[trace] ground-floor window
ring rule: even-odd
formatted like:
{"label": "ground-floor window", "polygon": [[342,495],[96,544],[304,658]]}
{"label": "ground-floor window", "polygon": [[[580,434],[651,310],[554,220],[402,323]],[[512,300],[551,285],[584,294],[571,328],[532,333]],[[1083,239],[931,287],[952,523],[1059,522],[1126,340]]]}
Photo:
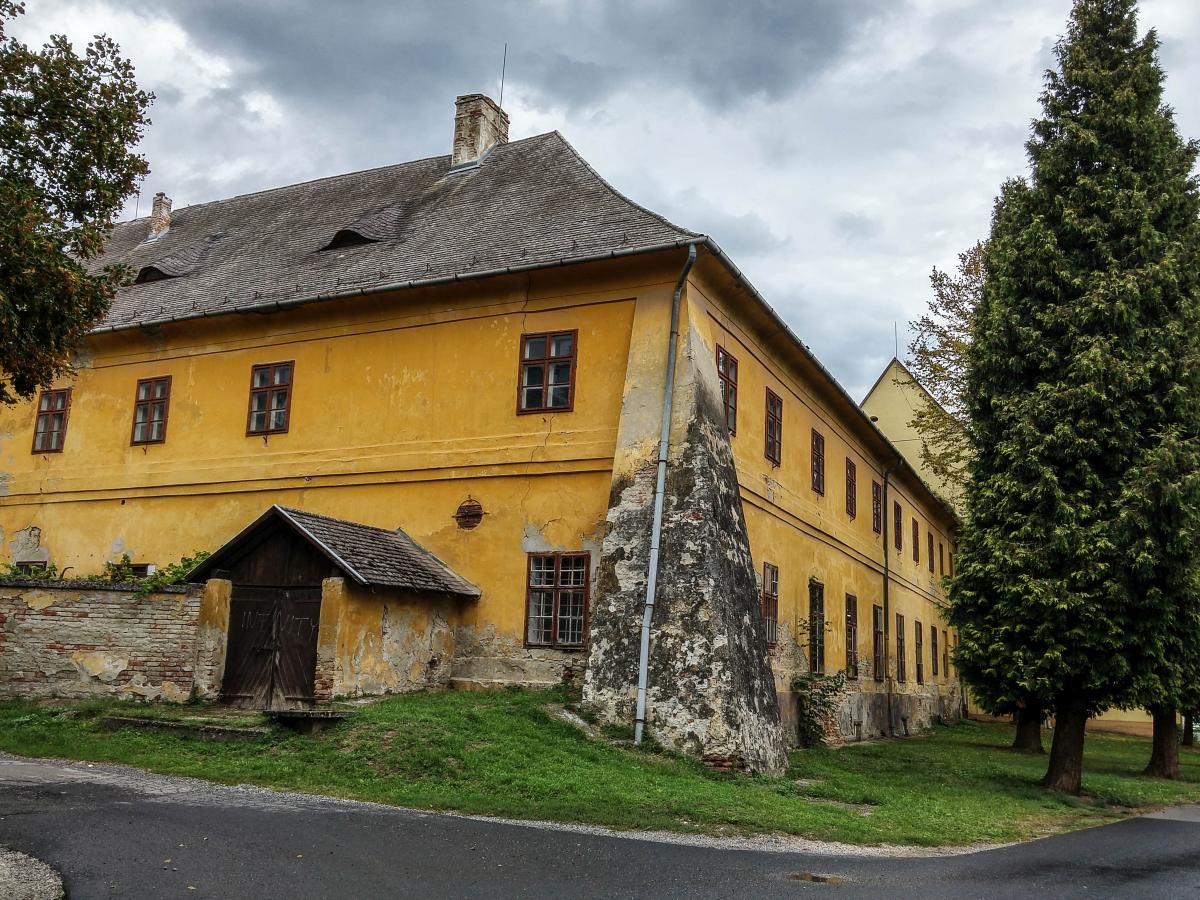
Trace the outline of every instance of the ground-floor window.
{"label": "ground-floor window", "polygon": [[589,586],[589,555],[585,553],[529,554],[527,581],[527,629],[526,640],[529,645],[569,648],[581,648],[585,642]]}
{"label": "ground-floor window", "polygon": [[778,613],[779,572],[778,568],[770,563],[764,563],[761,602],[768,646],[773,646],[777,643]]}
{"label": "ground-floor window", "polygon": [[936,625],[931,625],[930,631],[931,651],[931,672],[933,677],[937,678],[939,674],[938,630]]}
{"label": "ground-floor window", "polygon": [[915,670],[916,682],[920,684],[924,683],[923,642],[923,628],[920,621],[915,621],[915,628],[914,632],[915,642]]}
{"label": "ground-floor window", "polygon": [[824,598],[824,588],[822,584],[811,580],[810,585],[809,649],[810,653],[810,673],[815,674],[825,674],[825,636],[824,631],[825,621]]}
{"label": "ground-floor window", "polygon": [[846,614],[845,621],[846,677],[854,679],[859,678],[858,665],[857,643],[858,635],[858,601],[856,596],[847,593],[845,600]]}
{"label": "ground-floor window", "polygon": [[873,680],[882,682],[885,677],[885,641],[884,612],[881,606],[873,605]]}
{"label": "ground-floor window", "polygon": [[900,682],[906,681],[906,659],[905,624],[903,615],[896,613],[896,680]]}

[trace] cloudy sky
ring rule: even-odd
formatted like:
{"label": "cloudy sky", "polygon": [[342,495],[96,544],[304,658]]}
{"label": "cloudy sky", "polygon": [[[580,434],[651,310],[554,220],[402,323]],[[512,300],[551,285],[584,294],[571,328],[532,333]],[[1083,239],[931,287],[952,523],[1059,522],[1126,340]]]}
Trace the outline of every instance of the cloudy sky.
{"label": "cloudy sky", "polygon": [[[343,172],[450,152],[455,95],[498,91],[503,44],[509,43],[504,99],[514,139],[558,128],[619,190],[686,227],[711,234],[856,398],[866,390],[892,354],[896,322],[903,356],[907,323],[925,307],[931,266],[952,267],[958,252],[986,234],[992,200],[1001,181],[1025,170],[1023,144],[1054,42],[1063,30],[1071,0],[681,0],[409,2],[405,0],[32,0],[14,34],[33,44],[52,32],[67,33],[80,47],[97,31],[114,37],[134,63],[142,86],[158,95],[143,150],[152,166],[142,196],[165,190],[179,206]],[[1200,4],[1192,0],[1143,0],[1141,25],[1159,29],[1168,96],[1185,136],[1200,137],[1200,53]]]}

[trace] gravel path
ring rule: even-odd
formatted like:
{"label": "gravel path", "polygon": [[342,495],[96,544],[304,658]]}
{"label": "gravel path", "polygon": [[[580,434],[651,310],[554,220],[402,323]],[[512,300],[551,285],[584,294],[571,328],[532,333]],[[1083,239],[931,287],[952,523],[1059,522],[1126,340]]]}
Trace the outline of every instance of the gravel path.
{"label": "gravel path", "polygon": [[56,871],[48,865],[25,854],[0,847],[0,896],[8,900],[62,900],[64,893],[62,880]]}

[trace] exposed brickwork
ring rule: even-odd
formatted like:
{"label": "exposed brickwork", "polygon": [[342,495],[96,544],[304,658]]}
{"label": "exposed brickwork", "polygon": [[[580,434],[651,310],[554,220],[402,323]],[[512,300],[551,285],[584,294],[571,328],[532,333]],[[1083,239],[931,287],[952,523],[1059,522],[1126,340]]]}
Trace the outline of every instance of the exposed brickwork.
{"label": "exposed brickwork", "polygon": [[82,697],[110,695],[181,701],[190,696],[196,672],[196,636],[201,603],[200,588],[138,596],[131,586],[72,586],[0,584],[0,695],[28,697]]}

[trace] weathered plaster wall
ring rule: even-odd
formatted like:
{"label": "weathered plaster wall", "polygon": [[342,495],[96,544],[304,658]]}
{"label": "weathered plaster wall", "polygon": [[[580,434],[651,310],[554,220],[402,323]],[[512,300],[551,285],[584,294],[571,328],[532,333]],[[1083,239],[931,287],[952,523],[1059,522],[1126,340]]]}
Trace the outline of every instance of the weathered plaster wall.
{"label": "weathered plaster wall", "polygon": [[361,587],[333,577],[323,583],[321,626],[318,639],[318,681],[326,671],[330,671],[329,690],[332,696],[380,695],[445,686],[449,679],[454,652],[454,622],[459,618],[463,601]]}
{"label": "weathered plaster wall", "polygon": [[[734,464],[722,415],[715,364],[684,307],[672,419],[672,443],[664,509],[662,556],[653,620],[647,698],[647,729],[661,743],[719,765],[765,772],[781,772],[786,763],[785,745]],[[583,700],[608,721],[627,723],[633,719],[641,611],[644,594],[653,499],[655,440],[635,440],[630,434],[624,471],[614,477],[605,543],[592,614],[590,653]],[[626,402],[640,409],[650,406],[655,383],[647,371],[634,382],[646,386],[642,396],[626,396]],[[655,435],[654,416],[643,416]],[[651,368],[657,360],[648,352],[645,362]]]}
{"label": "weathered plaster wall", "polygon": [[53,583],[29,584],[0,584],[0,695],[24,697],[87,697],[104,695],[179,702],[189,698],[196,673],[195,640],[202,599],[198,587],[139,596],[128,586],[61,587]]}

